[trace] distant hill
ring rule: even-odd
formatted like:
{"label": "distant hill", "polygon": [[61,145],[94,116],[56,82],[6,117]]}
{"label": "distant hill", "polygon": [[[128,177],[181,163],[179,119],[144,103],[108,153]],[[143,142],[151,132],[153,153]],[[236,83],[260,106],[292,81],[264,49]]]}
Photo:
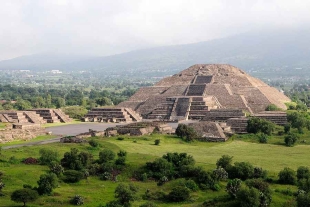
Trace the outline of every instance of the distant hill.
{"label": "distant hill", "polygon": [[[99,57],[68,56],[52,55],[38,55],[26,56],[0,62],[0,69],[17,69],[40,70],[58,69],[65,70],[90,70],[98,72],[107,72],[115,74],[122,74],[126,71],[128,75],[150,75],[168,75],[173,74],[191,65],[199,63],[211,63],[232,64],[248,72],[265,72],[269,73],[274,70],[278,74],[279,69],[288,73],[296,68],[302,68],[307,72],[310,67],[310,30],[302,29],[295,29],[293,30],[280,30],[265,32],[258,32],[246,33],[219,39],[191,44],[160,47],[133,51],[126,53],[111,56]],[[302,75],[302,70],[297,71]]]}

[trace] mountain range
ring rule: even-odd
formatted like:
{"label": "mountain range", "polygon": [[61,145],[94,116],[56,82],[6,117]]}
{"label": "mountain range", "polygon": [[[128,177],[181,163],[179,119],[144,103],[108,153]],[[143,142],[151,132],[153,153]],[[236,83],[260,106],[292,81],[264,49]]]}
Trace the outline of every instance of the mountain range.
{"label": "mountain range", "polygon": [[5,70],[32,70],[41,71],[55,69],[67,71],[82,70],[119,74],[125,72],[129,74],[152,74],[171,75],[194,64],[201,63],[222,63],[234,65],[246,71],[270,72],[271,70],[291,71],[295,69],[303,69],[307,71],[310,67],[310,29],[281,29],[269,31],[258,31],[245,33],[218,39],[190,44],[159,47],[133,51],[116,55],[99,57],[55,54],[38,54],[19,57],[8,60],[0,61],[0,69]]}

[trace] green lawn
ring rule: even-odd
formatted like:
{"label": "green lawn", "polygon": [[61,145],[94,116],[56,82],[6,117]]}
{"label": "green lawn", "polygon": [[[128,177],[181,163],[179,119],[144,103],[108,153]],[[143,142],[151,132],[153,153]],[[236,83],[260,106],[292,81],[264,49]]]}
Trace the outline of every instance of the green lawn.
{"label": "green lawn", "polygon": [[[98,149],[91,148],[87,143],[81,144],[67,144],[55,143],[47,145],[36,146],[5,150],[2,151],[0,163],[0,171],[6,173],[2,181],[7,185],[3,190],[5,196],[0,198],[0,206],[22,206],[10,201],[10,194],[15,190],[22,187],[23,184],[29,184],[35,186],[40,175],[48,171],[48,167],[37,165],[28,165],[20,164],[18,161],[28,157],[39,158],[39,150],[42,148],[57,149],[61,158],[70,148],[75,147],[82,151],[88,151],[92,153],[95,159],[98,158],[99,151],[104,148],[109,148],[116,152],[122,149],[128,151],[128,166],[124,173],[119,176],[119,182],[131,182],[128,175],[136,167],[163,155],[168,152],[185,152],[191,155],[195,158],[197,164],[207,169],[214,169],[216,160],[225,154],[233,156],[233,161],[247,161],[253,164],[267,170],[270,176],[276,179],[278,172],[285,167],[289,167],[295,170],[302,165],[309,165],[310,145],[298,145],[294,147],[287,147],[277,144],[261,144],[248,141],[243,141],[239,138],[223,143],[213,143],[199,142],[187,143],[171,135],[152,135],[133,138],[124,136],[125,140],[117,140],[117,138],[98,138],[102,146]],[[102,181],[95,177],[90,177],[88,181],[83,180],[76,184],[72,184],[60,183],[59,188],[55,189],[53,196],[43,196],[34,203],[29,203],[29,206],[69,206],[70,197],[79,194],[86,198],[84,206],[98,206],[107,202],[113,200],[114,190],[118,183],[107,181]],[[163,203],[157,202],[158,206],[200,206],[205,200],[217,197],[226,196],[225,187],[226,183],[224,182],[220,191],[216,192],[210,191],[200,191],[193,193],[191,201],[176,204],[170,203]],[[140,196],[148,189],[152,191],[157,191],[161,190],[168,193],[176,181],[171,181],[164,185],[159,187],[152,181],[146,182],[134,182],[139,188],[140,199],[134,202],[133,206],[138,206],[145,202]],[[273,192],[273,202],[271,206],[281,206],[292,197],[281,194],[279,191],[289,189],[294,192],[298,189],[294,186],[289,186],[272,184],[271,188]],[[17,161],[15,165],[7,162],[13,155]],[[154,145],[154,139],[162,139],[159,146]]]}

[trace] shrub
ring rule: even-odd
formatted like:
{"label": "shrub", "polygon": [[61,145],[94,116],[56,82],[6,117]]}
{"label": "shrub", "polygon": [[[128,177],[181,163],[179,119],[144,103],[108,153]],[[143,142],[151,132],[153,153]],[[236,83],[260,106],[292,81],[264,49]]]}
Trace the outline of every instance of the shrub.
{"label": "shrub", "polygon": [[266,111],[278,111],[282,109],[278,108],[275,104],[271,104],[267,106],[265,110]]}
{"label": "shrub", "polygon": [[228,173],[230,178],[238,178],[242,180],[245,180],[253,177],[254,173],[254,168],[251,163],[245,162],[236,162],[230,169],[229,167]]}
{"label": "shrub", "polygon": [[310,173],[309,168],[304,166],[300,166],[299,168],[298,166],[297,173],[297,178],[298,180],[303,179],[309,179],[310,177]]}
{"label": "shrub", "polygon": [[296,182],[296,176],[295,171],[291,169],[286,167],[287,168],[285,168],[281,171],[280,171],[278,175],[279,179],[278,178],[279,183],[286,184],[290,184],[294,185]]}
{"label": "shrub", "polygon": [[30,157],[23,160],[24,165],[25,164],[37,164],[38,162],[39,161],[35,158]]}
{"label": "shrub", "polygon": [[218,169],[213,170],[213,174],[215,179],[218,180],[226,180],[228,178],[228,174],[225,170],[224,168],[220,167],[216,168]]}
{"label": "shrub", "polygon": [[54,173],[59,177],[64,172],[64,168],[60,164],[56,162],[52,162],[49,166],[51,172]]}
{"label": "shrub", "polygon": [[228,168],[232,166],[231,165],[233,157],[228,155],[222,155],[222,157],[221,158],[217,160],[216,165],[218,168],[221,167],[227,171]]}
{"label": "shrub", "polygon": [[63,173],[64,176],[63,180],[68,183],[75,183],[79,181],[84,177],[83,173],[75,170],[67,170]]}
{"label": "shrub", "polygon": [[291,127],[292,126],[288,123],[284,125],[284,133],[287,134],[290,132]]}
{"label": "shrub", "polygon": [[267,171],[262,169],[263,168],[258,167],[254,167],[254,171],[253,178],[266,178],[267,176]]}
{"label": "shrub", "polygon": [[196,182],[190,179],[189,180],[181,179],[178,183],[178,185],[183,186],[194,192],[198,190],[199,188],[197,184],[195,183]]}
{"label": "shrub", "polygon": [[241,185],[242,181],[241,180],[236,178],[237,179],[229,180],[226,186],[226,190],[229,195],[233,198],[236,198],[237,196],[237,192],[241,189]]}
{"label": "shrub", "polygon": [[259,190],[260,194],[259,198],[260,202],[260,206],[269,206],[271,202],[272,198],[271,193],[271,189],[270,191],[269,185],[266,181],[265,183],[262,179],[253,179],[251,180],[247,180],[246,182],[247,186],[255,188],[258,190]]}
{"label": "shrub", "polygon": [[99,154],[99,163],[104,163],[109,162],[113,160],[114,160],[115,156],[115,154],[112,150],[108,149],[106,149],[102,150]]}
{"label": "shrub", "polygon": [[294,146],[294,145],[298,139],[298,138],[297,134],[292,133],[288,133],[290,134],[286,135],[284,141],[285,141],[285,145],[290,147]]}
{"label": "shrub", "polygon": [[40,149],[39,154],[40,152],[40,156],[39,160],[40,164],[44,165],[48,165],[52,162],[54,161],[58,161],[58,152],[53,150],[47,149]]}
{"label": "shrub", "polygon": [[256,117],[251,117],[248,121],[247,128],[247,132],[256,134],[257,133],[261,132],[262,133],[269,135],[274,131],[275,125],[271,122],[264,119],[263,119]]}
{"label": "shrub", "polygon": [[310,180],[308,179],[300,179],[298,182],[298,186],[299,190],[302,190],[306,192],[310,192]]}
{"label": "shrub", "polygon": [[187,188],[183,186],[176,186],[178,187],[174,187],[168,195],[168,197],[169,201],[174,202],[179,202],[184,201],[188,199],[189,199],[190,195],[190,190]]}
{"label": "shrub", "polygon": [[184,124],[179,124],[176,130],[176,134],[179,138],[180,137],[186,141],[193,141],[197,136],[196,132],[195,132],[194,128],[191,127]]}
{"label": "shrub", "polygon": [[244,188],[240,190],[239,190],[237,194],[237,198],[240,207],[259,207],[260,205],[260,194],[258,190],[254,188]]}
{"label": "shrub", "polygon": [[122,137],[118,137],[117,140],[124,140],[124,138]]}
{"label": "shrub", "polygon": [[160,143],[160,139],[156,139],[154,142],[155,145],[159,145]]}
{"label": "shrub", "polygon": [[88,142],[89,144],[89,145],[95,148],[99,147],[100,145],[100,144],[97,140],[93,139],[92,139]]}
{"label": "shrub", "polygon": [[267,135],[263,133],[259,133],[257,136],[259,141],[259,143],[267,143],[268,141],[268,135]]}
{"label": "shrub", "polygon": [[84,204],[84,198],[83,197],[79,195],[75,195],[71,200],[70,203],[74,205],[80,205]]}
{"label": "shrub", "polygon": [[302,193],[298,194],[298,195],[296,199],[297,203],[297,207],[308,207],[310,202],[310,193]]}
{"label": "shrub", "polygon": [[118,203],[122,205],[123,206],[130,206],[130,202],[136,200],[136,196],[135,195],[137,191],[137,188],[132,185],[126,185],[122,183],[116,187],[115,194],[115,198],[117,198]]}
{"label": "shrub", "polygon": [[41,175],[39,180],[37,181],[38,185],[38,186],[37,190],[40,195],[47,194],[51,194],[52,190],[58,186],[58,181],[57,176],[53,173],[47,173],[49,174],[45,174]]}
{"label": "shrub", "polygon": [[148,202],[146,203],[145,203],[139,206],[140,207],[156,207],[156,205],[152,202]]}

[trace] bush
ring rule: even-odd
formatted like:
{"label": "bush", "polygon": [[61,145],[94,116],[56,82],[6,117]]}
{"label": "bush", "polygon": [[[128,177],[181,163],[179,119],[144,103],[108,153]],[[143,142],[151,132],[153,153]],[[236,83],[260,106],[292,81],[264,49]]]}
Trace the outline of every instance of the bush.
{"label": "bush", "polygon": [[291,169],[286,167],[287,168],[285,168],[281,171],[280,171],[278,175],[279,179],[278,178],[279,183],[284,184],[290,184],[294,185],[296,182],[296,176],[295,171]]}
{"label": "bush", "polygon": [[302,190],[306,192],[310,192],[310,180],[308,179],[300,179],[298,182],[298,186],[299,190]]}
{"label": "bush", "polygon": [[229,180],[226,186],[226,190],[229,195],[233,198],[236,198],[237,196],[238,191],[241,189],[241,185],[242,181],[239,179],[232,179],[234,180]]}
{"label": "bush", "polygon": [[260,199],[260,206],[269,206],[272,200],[271,191],[269,187],[269,184],[261,179],[253,179],[251,180],[247,180],[246,183],[250,188],[257,188],[255,189],[259,190],[260,194],[259,201]]}
{"label": "bush", "polygon": [[152,202],[148,202],[146,203],[145,203],[139,206],[140,207],[156,207],[156,205]]}
{"label": "bush", "polygon": [[278,108],[275,104],[271,104],[267,106],[265,110],[266,111],[278,111],[283,109]]}
{"label": "bush", "polygon": [[268,121],[267,120],[256,117],[251,117],[248,121],[247,128],[247,132],[256,134],[260,132],[268,135],[272,135],[271,134],[274,130],[275,126],[272,122]]}
{"label": "bush", "polygon": [[184,201],[188,199],[189,199],[190,195],[190,190],[187,188],[183,186],[176,186],[178,187],[174,187],[168,195],[168,197],[169,201],[174,202],[179,202]]}
{"label": "bush", "polygon": [[310,173],[309,168],[304,166],[300,166],[299,168],[298,166],[297,173],[297,178],[298,180],[303,179],[309,179],[310,177]]}
{"label": "bush", "polygon": [[130,206],[130,202],[136,200],[136,196],[135,195],[137,191],[137,188],[132,185],[126,185],[122,183],[116,187],[115,194],[115,198],[117,198],[117,202],[123,206]]}
{"label": "bush", "polygon": [[231,165],[233,157],[228,155],[222,155],[222,157],[221,158],[217,160],[216,165],[218,168],[221,167],[227,171],[228,168],[232,166]]}
{"label": "bush", "polygon": [[56,162],[52,162],[49,166],[51,172],[54,173],[59,177],[64,172],[64,168],[60,164]]}
{"label": "bush", "polygon": [[289,133],[291,129],[291,125],[288,123],[284,125],[284,133],[287,134]]}
{"label": "bush", "polygon": [[122,137],[118,137],[117,140],[124,140],[124,138]]}
{"label": "bush", "polygon": [[75,195],[71,200],[70,203],[74,205],[80,205],[84,204],[84,198],[83,197],[79,195]]}
{"label": "bush", "polygon": [[181,179],[178,183],[179,186],[183,186],[194,192],[198,190],[199,188],[197,184],[195,183],[196,182],[190,179],[189,180]]}
{"label": "bush", "polygon": [[58,152],[53,150],[47,149],[40,149],[39,154],[40,152],[40,156],[39,160],[40,164],[44,165],[48,165],[52,162],[54,161],[58,161]]}
{"label": "bush", "polygon": [[160,139],[156,139],[154,142],[155,145],[159,145],[160,143]]}
{"label": "bush", "polygon": [[310,199],[310,193],[300,193],[297,197],[296,199],[297,203],[297,207],[309,207]]}
{"label": "bush", "polygon": [[253,177],[254,173],[254,168],[251,163],[245,162],[236,162],[232,167],[228,169],[228,174],[230,178],[238,178],[242,180],[245,180]]}
{"label": "bush", "polygon": [[99,163],[104,163],[113,161],[115,157],[115,153],[111,150],[109,149],[106,149],[102,150],[99,154]]}
{"label": "bush", "polygon": [[244,188],[240,190],[239,190],[237,194],[237,198],[240,207],[259,207],[260,205],[260,194],[258,190],[254,188]]}
{"label": "bush", "polygon": [[286,135],[284,141],[285,141],[285,145],[290,147],[294,146],[294,145],[298,139],[298,138],[297,134],[292,133],[288,133],[290,134]]}
{"label": "bush", "polygon": [[93,139],[92,139],[88,142],[89,144],[89,145],[95,148],[99,147],[100,145],[100,144],[97,140]]}
{"label": "bush", "polygon": [[35,158],[30,157],[23,160],[24,165],[25,164],[37,164],[38,162],[39,161]]}
{"label": "bush", "polygon": [[84,177],[83,173],[75,170],[67,170],[63,173],[64,176],[63,180],[68,183],[75,183],[79,181]]}
{"label": "bush", "polygon": [[41,175],[39,181],[37,181],[38,185],[38,186],[37,190],[40,195],[47,194],[51,194],[52,190],[58,186],[58,181],[57,176],[53,173],[47,173],[49,174],[45,174]]}
{"label": "bush", "polygon": [[180,137],[186,141],[193,141],[197,136],[196,132],[195,132],[194,128],[191,127],[184,124],[179,124],[176,130],[176,134],[179,138]]}
{"label": "bush", "polygon": [[267,143],[268,141],[268,135],[267,135],[263,133],[259,133],[257,136],[259,141],[259,143]]}
{"label": "bush", "polygon": [[216,168],[218,169],[213,170],[213,174],[215,179],[218,180],[226,180],[228,178],[228,174],[225,170],[224,168],[220,167]]}

